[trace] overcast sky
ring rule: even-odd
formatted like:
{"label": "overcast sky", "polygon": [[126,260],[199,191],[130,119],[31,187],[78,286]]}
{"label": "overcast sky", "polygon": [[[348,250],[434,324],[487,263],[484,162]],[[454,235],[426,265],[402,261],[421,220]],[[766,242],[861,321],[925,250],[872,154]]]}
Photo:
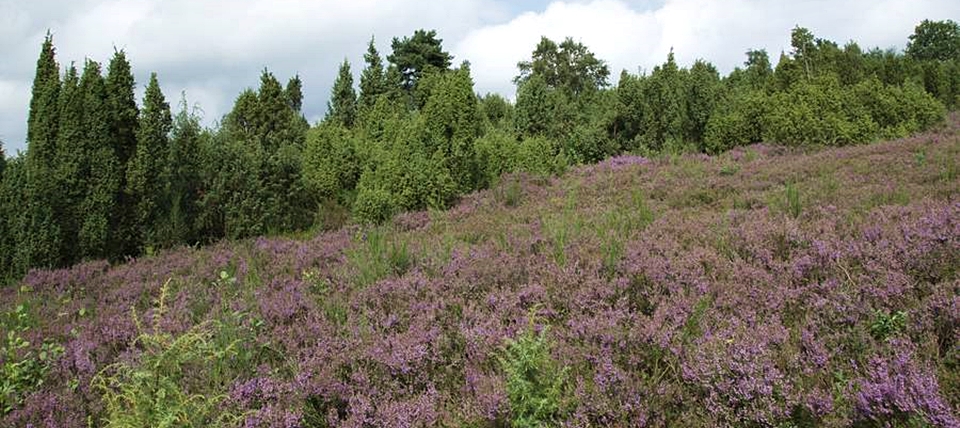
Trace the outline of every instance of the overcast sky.
{"label": "overcast sky", "polygon": [[498,92],[512,99],[515,89],[511,82],[518,61],[528,58],[542,34],[556,40],[569,36],[580,41],[609,63],[614,79],[623,68],[635,73],[663,62],[672,46],[679,63],[688,65],[699,57],[713,62],[724,74],[743,62],[746,49],[765,48],[775,61],[780,51],[789,49],[789,30],[796,25],[807,27],[817,36],[843,43],[854,39],[864,48],[903,48],[916,23],[924,19],[960,19],[960,0],[594,0],[590,1],[424,0],[271,0],[0,0],[0,138],[8,155],[24,149],[25,125],[35,64],[45,32],[52,30],[60,68],[89,59],[107,63],[115,47],[126,51],[133,65],[140,97],[150,72],[157,72],[168,101],[175,106],[183,91],[191,104],[200,104],[207,124],[213,124],[227,112],[242,89],[257,86],[260,71],[267,66],[283,83],[295,73],[303,77],[305,94],[304,113],[312,123],[322,117],[339,63],[349,58],[356,76],[363,67],[362,55],[372,34],[383,56],[388,54],[391,37],[410,35],[417,28],[436,29],[457,63],[470,60],[477,93]]}

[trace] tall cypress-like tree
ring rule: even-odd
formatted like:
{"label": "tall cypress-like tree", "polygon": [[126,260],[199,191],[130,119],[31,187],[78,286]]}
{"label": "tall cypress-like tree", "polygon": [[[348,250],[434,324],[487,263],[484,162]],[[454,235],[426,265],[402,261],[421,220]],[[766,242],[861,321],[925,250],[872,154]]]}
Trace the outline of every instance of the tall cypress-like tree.
{"label": "tall cypress-like tree", "polygon": [[165,197],[169,204],[170,209],[166,219],[162,221],[164,225],[163,241],[161,245],[169,247],[180,244],[192,244],[198,241],[198,228],[196,223],[199,213],[199,197],[201,186],[201,138],[203,134],[199,116],[190,112],[185,95],[180,102],[180,110],[173,119],[169,152],[165,169],[166,181]]}
{"label": "tall cypress-like tree", "polygon": [[375,45],[375,40],[372,36],[368,46],[367,51],[364,55],[364,59],[366,66],[361,73],[359,84],[360,90],[358,102],[361,108],[368,109],[373,107],[378,97],[386,92],[385,72],[382,59]]}
{"label": "tall cypress-like tree", "polygon": [[135,207],[134,216],[136,223],[140,226],[137,234],[144,246],[154,247],[160,243],[161,221],[165,218],[169,208],[163,196],[166,188],[165,177],[166,162],[169,155],[169,135],[172,129],[172,120],[170,108],[161,90],[155,73],[152,73],[146,89],[137,137],[136,153],[127,170],[127,193],[131,198]]}
{"label": "tall cypress-like tree", "polygon": [[109,64],[106,79],[106,90],[107,94],[106,105],[109,123],[110,137],[120,170],[120,191],[117,196],[117,207],[111,220],[114,233],[111,252],[117,257],[136,254],[139,249],[136,242],[136,229],[135,201],[130,200],[127,193],[121,191],[127,187],[125,173],[137,149],[138,118],[139,112],[135,97],[136,82],[132,73],[131,66],[123,50],[116,50]]}
{"label": "tall cypress-like tree", "polygon": [[339,71],[338,76],[333,85],[331,93],[331,99],[328,105],[327,120],[332,120],[346,127],[352,127],[356,119],[357,101],[356,93],[353,87],[353,77],[351,71],[349,62],[345,59],[341,65]]}
{"label": "tall cypress-like tree", "polygon": [[112,221],[116,206],[116,197],[122,181],[122,172],[111,140],[109,107],[106,84],[101,72],[101,64],[88,60],[84,68],[79,87],[83,97],[82,143],[83,153],[81,164],[87,185],[85,197],[80,205],[80,211],[84,216],[78,235],[81,252],[85,257],[92,258],[116,257],[110,246],[112,235]]}
{"label": "tall cypress-like tree", "polygon": [[56,62],[52,36],[49,31],[42,46],[33,84],[27,127],[27,136],[26,187],[25,198],[27,207],[24,214],[19,216],[15,228],[21,236],[17,243],[16,264],[23,267],[45,267],[59,265],[60,234],[52,204],[55,199],[55,184],[51,173],[55,168],[55,151],[59,108],[58,101],[60,86],[59,67]]}
{"label": "tall cypress-like tree", "polygon": [[66,264],[78,261],[82,255],[77,240],[68,238],[77,236],[85,214],[79,210],[86,193],[89,176],[89,166],[83,162],[86,158],[85,136],[83,128],[84,107],[84,95],[80,90],[79,76],[76,66],[72,64],[66,71],[59,99],[59,128],[56,147],[57,168],[54,172],[56,179],[56,192],[58,196],[54,204],[54,211],[59,221],[61,234],[65,237],[62,244],[62,259]]}

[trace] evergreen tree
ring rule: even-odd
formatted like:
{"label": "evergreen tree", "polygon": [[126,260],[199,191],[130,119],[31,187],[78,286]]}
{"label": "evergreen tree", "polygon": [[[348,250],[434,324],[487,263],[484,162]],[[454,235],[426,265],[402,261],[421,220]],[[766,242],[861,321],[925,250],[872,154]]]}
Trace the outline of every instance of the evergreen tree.
{"label": "evergreen tree", "polygon": [[353,79],[349,62],[345,59],[341,65],[339,71],[338,76],[333,85],[331,93],[331,99],[328,105],[327,120],[334,121],[345,127],[352,127],[356,119],[357,107],[357,99],[355,91],[353,87]]}
{"label": "evergreen tree", "polygon": [[[71,64],[65,75],[59,98],[59,119],[56,149],[57,167],[55,171],[57,198],[54,205],[54,212],[59,221],[61,234],[66,238],[78,236],[84,215],[79,208],[86,195],[89,165],[83,163],[87,154],[84,144],[84,96],[80,89],[80,80],[76,66]],[[83,258],[77,239],[63,239],[61,259],[66,263],[73,263]]]}
{"label": "evergreen tree", "polygon": [[541,76],[535,75],[518,84],[515,121],[516,127],[523,136],[545,136],[553,131],[555,103],[554,91],[549,87]]}
{"label": "evergreen tree", "polygon": [[[136,153],[137,147],[138,120],[139,112],[135,98],[135,82],[129,62],[124,51],[116,50],[110,62],[106,78],[107,104],[111,140],[121,173],[119,187],[122,190],[127,188],[125,172]],[[114,258],[137,254],[139,250],[137,228],[141,226],[137,224],[135,203],[124,190],[117,194],[117,208],[112,216],[113,240],[111,245]]]}
{"label": "evergreen tree", "polygon": [[662,65],[655,67],[644,87],[645,111],[643,115],[644,119],[644,134],[643,141],[647,149],[658,151],[664,148],[666,144],[684,144],[684,126],[687,120],[685,74],[676,63],[672,50],[668,55],[667,61]]}
{"label": "evergreen tree", "polygon": [[29,224],[26,215],[22,208],[22,202],[27,196],[26,174],[23,156],[12,159],[6,163],[0,185],[0,285],[12,280],[18,279],[30,266],[24,263],[21,253],[22,247],[25,247],[27,232],[23,227]]}
{"label": "evergreen tree", "polygon": [[106,79],[107,105],[109,111],[110,131],[114,149],[120,165],[125,166],[135,154],[137,149],[137,133],[139,113],[134,94],[136,84],[132,73],[131,66],[123,50],[117,50],[109,63]]}
{"label": "evergreen tree", "polygon": [[182,244],[194,244],[200,239],[196,222],[199,216],[199,199],[202,186],[201,167],[201,140],[204,135],[199,116],[189,111],[185,95],[183,96],[178,114],[173,118],[169,152],[165,170],[166,181],[165,200],[169,202],[169,212],[167,218],[160,221],[163,228],[161,245],[167,247]]}
{"label": "evergreen tree", "polygon": [[83,220],[78,234],[80,250],[84,257],[97,258],[116,257],[115,251],[109,248],[112,237],[112,219],[115,214],[116,204],[116,196],[120,189],[123,173],[115,152],[111,139],[110,114],[106,85],[98,63],[88,60],[80,80],[79,90],[83,96],[82,147],[83,155],[80,160],[81,170],[87,184],[84,198],[79,207]]}
{"label": "evergreen tree", "polygon": [[481,135],[483,122],[480,112],[477,98],[473,90],[473,82],[467,67],[430,77],[437,80],[423,109],[423,116],[431,144],[427,145],[428,155],[439,152],[444,160],[444,166],[449,170],[459,193],[465,193],[475,189],[480,178],[474,150],[475,140]]}
{"label": "evergreen tree", "polygon": [[435,30],[426,31],[420,28],[414,32],[413,36],[400,39],[394,38],[391,45],[393,52],[388,57],[388,61],[396,66],[402,77],[401,86],[409,92],[413,90],[423,73],[431,69],[442,71],[448,70],[454,57],[442,49],[442,39],[437,39]]}
{"label": "evergreen tree", "polygon": [[298,75],[296,75],[289,79],[284,91],[284,95],[288,102],[289,107],[296,112],[300,113],[302,109],[303,98],[302,85],[302,81]]}
{"label": "evergreen tree", "polygon": [[685,139],[692,142],[702,143],[708,121],[719,101],[721,88],[720,76],[717,70],[713,65],[702,60],[697,60],[689,71],[689,75],[685,99],[687,113],[685,131]]}
{"label": "evergreen tree", "polygon": [[56,62],[52,36],[49,31],[43,43],[34,79],[28,119],[27,136],[29,162],[34,170],[32,175],[45,173],[44,169],[49,168],[54,161],[59,106],[58,101],[60,84],[59,67]]}
{"label": "evergreen tree", "polygon": [[18,217],[18,221],[14,228],[20,236],[15,247],[17,252],[15,264],[24,272],[26,268],[55,266],[59,264],[60,247],[61,237],[52,203],[57,197],[52,173],[55,169],[55,156],[59,106],[58,101],[60,86],[59,67],[56,62],[51,33],[47,33],[41,51],[33,84],[27,127],[27,147],[25,194],[22,200],[26,201],[25,214]]}
{"label": "evergreen tree", "polygon": [[361,73],[359,85],[360,89],[358,104],[364,109],[369,109],[373,107],[378,97],[386,92],[386,78],[384,68],[381,57],[375,46],[375,39],[371,37],[367,51],[364,55],[364,59],[366,66]]}
{"label": "evergreen tree", "polygon": [[152,73],[144,97],[143,106],[137,138],[137,149],[127,171],[127,192],[135,206],[134,217],[140,229],[136,235],[146,247],[156,247],[160,242],[161,223],[165,218],[169,208],[164,196],[166,187],[165,176],[165,169],[169,154],[169,137],[172,127],[172,119],[169,105],[166,101],[158,83],[156,73]]}

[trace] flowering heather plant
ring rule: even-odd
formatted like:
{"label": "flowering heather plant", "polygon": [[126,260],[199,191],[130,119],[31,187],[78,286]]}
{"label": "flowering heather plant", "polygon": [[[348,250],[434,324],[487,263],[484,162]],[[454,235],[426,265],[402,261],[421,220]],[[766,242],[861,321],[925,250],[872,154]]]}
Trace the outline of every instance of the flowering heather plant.
{"label": "flowering heather plant", "polygon": [[[947,128],[890,142],[804,153],[762,144],[712,157],[684,155],[652,160],[627,156],[567,171],[562,178],[545,179],[517,173],[500,183],[517,182],[519,198],[512,204],[495,188],[466,196],[450,211],[404,214],[380,229],[344,228],[305,239],[265,238],[166,251],[117,266],[92,261],[69,269],[31,272],[18,286],[0,290],[2,311],[28,307],[32,320],[17,355],[38,355],[44,342],[64,347],[37,387],[17,388],[18,400],[0,420],[0,426],[82,427],[132,415],[107,390],[120,391],[153,355],[185,362],[168,385],[200,400],[216,399],[213,414],[239,415],[235,425],[256,427],[509,426],[517,421],[573,426],[957,426],[960,408],[960,181],[949,179],[960,157],[960,118],[954,117]],[[186,337],[191,346],[148,346],[130,311],[164,344]],[[787,184],[796,191],[797,209],[792,209]],[[96,388],[98,376],[118,380]],[[170,279],[164,300],[157,291]]]}

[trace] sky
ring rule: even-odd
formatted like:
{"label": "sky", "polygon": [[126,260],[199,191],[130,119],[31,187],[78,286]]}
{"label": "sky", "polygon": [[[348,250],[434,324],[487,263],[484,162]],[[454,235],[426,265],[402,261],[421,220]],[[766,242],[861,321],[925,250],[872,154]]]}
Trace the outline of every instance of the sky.
{"label": "sky", "polygon": [[622,69],[638,73],[663,62],[671,48],[681,66],[706,58],[725,74],[744,61],[747,49],[766,49],[775,62],[781,51],[789,50],[789,31],[797,25],[811,29],[815,36],[843,43],[854,39],[862,48],[903,49],[915,26],[924,19],[960,21],[960,0],[588,0],[584,1],[430,0],[37,0],[0,0],[0,139],[8,156],[25,149],[26,121],[33,75],[44,35],[51,30],[61,69],[73,62],[81,67],[87,58],[107,64],[115,49],[123,49],[132,63],[140,99],[151,72],[156,72],[168,101],[176,107],[185,93],[188,105],[201,109],[206,125],[215,126],[243,89],[256,87],[262,69],[267,68],[283,82],[298,73],[304,82],[304,114],[312,124],[324,116],[331,87],[341,61],[349,60],[357,77],[363,66],[362,56],[371,37],[385,58],[392,38],[411,35],[417,28],[435,29],[456,63],[469,60],[477,93],[496,92],[513,99],[517,62],[527,59],[542,35],[558,41],[568,36],[583,43],[609,65],[614,82]]}

